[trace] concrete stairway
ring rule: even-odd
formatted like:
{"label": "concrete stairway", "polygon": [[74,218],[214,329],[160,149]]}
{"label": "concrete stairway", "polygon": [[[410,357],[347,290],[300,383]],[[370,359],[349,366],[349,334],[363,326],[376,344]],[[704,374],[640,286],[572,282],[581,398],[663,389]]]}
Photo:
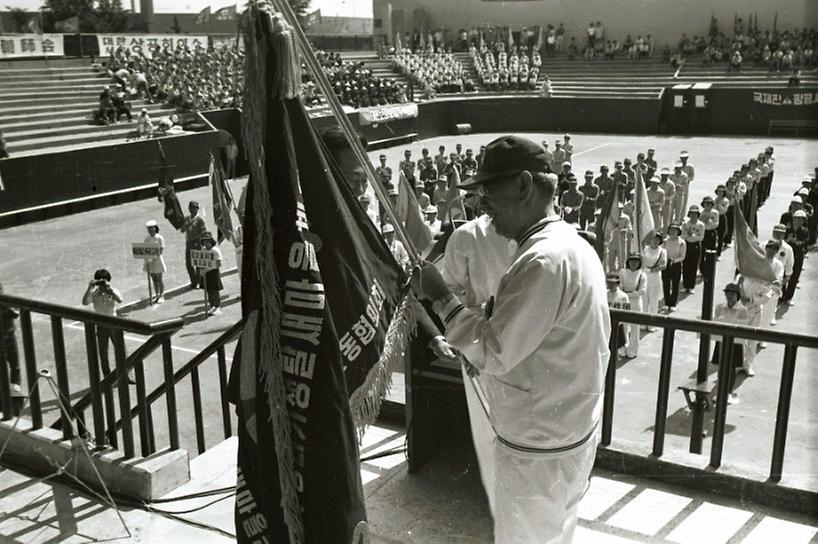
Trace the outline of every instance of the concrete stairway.
{"label": "concrete stairway", "polygon": [[[91,124],[91,115],[98,105],[98,96],[104,85],[110,81],[105,74],[91,71],[87,59],[61,59],[60,62],[44,61],[39,66],[28,63],[17,69],[14,63],[4,63],[0,69],[0,130],[4,133],[10,155],[15,156],[49,152],[58,147],[63,149],[113,140],[123,140],[135,133],[135,124],[125,121],[107,127]],[[153,118],[172,113],[173,109],[157,104],[150,105],[141,100],[131,102],[134,115],[143,107],[147,108]]]}

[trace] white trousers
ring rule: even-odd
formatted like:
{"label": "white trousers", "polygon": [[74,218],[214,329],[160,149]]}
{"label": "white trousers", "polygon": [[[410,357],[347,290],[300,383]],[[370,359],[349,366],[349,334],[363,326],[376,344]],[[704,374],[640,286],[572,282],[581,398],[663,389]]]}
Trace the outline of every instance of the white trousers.
{"label": "white trousers", "polygon": [[663,289],[661,277],[661,271],[655,272],[647,272],[647,282],[645,307],[644,310],[649,313],[658,314],[659,302],[663,297]]}
{"label": "white trousers", "polygon": [[571,544],[577,520],[577,506],[587,488],[590,475],[594,464],[598,436],[596,432],[586,443],[575,449],[560,454],[522,452],[505,446],[495,439],[494,444],[494,459],[496,470],[496,485],[495,544]]}
{"label": "white trousers", "polygon": [[[632,357],[638,357],[640,338],[640,325],[636,324],[628,324],[626,327],[628,331],[628,340],[625,351],[627,356]],[[637,292],[628,293],[631,311],[639,312],[643,312],[643,300],[641,294]]]}
{"label": "white trousers", "polygon": [[495,434],[477,395],[465,368],[461,366],[463,380],[473,442],[479,466],[482,483],[488,499],[489,507],[493,517],[495,516],[495,502],[494,498],[495,480],[494,453],[494,440]]}

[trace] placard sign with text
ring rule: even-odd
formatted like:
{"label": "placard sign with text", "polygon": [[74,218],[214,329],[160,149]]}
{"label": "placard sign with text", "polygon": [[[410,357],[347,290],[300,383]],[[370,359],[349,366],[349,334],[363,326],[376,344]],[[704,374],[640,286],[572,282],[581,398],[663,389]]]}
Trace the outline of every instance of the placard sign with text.
{"label": "placard sign with text", "polygon": [[134,259],[151,259],[161,256],[162,248],[158,244],[150,243],[132,243],[132,254]]}
{"label": "placard sign with text", "polygon": [[217,267],[217,261],[216,252],[209,250],[190,250],[191,260],[191,265],[196,268],[206,270],[210,270]]}

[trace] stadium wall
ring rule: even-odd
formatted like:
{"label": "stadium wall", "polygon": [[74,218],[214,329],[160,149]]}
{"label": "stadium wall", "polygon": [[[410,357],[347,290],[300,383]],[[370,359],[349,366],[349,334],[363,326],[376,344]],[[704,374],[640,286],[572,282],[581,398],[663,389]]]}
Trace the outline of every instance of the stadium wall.
{"label": "stadium wall", "polygon": [[375,34],[384,36],[392,44],[395,32],[411,32],[414,28],[413,21],[428,20],[431,28],[445,27],[449,29],[451,39],[457,29],[477,27],[488,23],[500,26],[510,25],[517,32],[524,26],[564,23],[566,28],[566,45],[572,35],[580,45],[586,42],[585,30],[590,21],[602,21],[607,36],[623,40],[628,33],[634,36],[651,34],[659,45],[669,44],[676,45],[683,31],[690,36],[707,34],[711,14],[717,18],[721,32],[732,35],[734,15],[738,15],[746,24],[751,14],[758,15],[759,28],[771,28],[777,16],[777,29],[790,29],[811,26],[818,18],[818,3],[814,0],[727,0],[716,2],[708,0],[585,0],[578,2],[565,2],[559,0],[496,1],[485,0],[373,0]]}
{"label": "stadium wall", "polygon": [[[59,213],[74,213],[96,207],[106,206],[144,197],[134,194],[135,189],[143,185],[157,184],[159,177],[160,156],[156,140],[145,140],[99,147],[93,147],[52,154],[29,155],[0,161],[0,173],[6,190],[0,192],[0,226],[17,223],[8,214],[15,211],[67,202]],[[176,179],[204,174],[206,183],[210,152],[219,153],[219,134],[216,130],[200,133],[161,138],[162,146]],[[52,214],[32,212],[27,220],[49,218]]]}

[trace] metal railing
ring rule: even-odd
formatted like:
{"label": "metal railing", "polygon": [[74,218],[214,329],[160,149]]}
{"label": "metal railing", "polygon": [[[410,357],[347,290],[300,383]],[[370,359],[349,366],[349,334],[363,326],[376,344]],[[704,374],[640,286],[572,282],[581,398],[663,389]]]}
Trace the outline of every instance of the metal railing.
{"label": "metal railing", "polygon": [[[770,481],[777,482],[781,481],[788,426],[797,353],[799,348],[818,349],[818,336],[788,333],[744,326],[611,309],[612,331],[609,345],[611,352],[605,386],[601,442],[603,446],[610,446],[612,438],[619,338],[619,324],[623,323],[662,328],[662,347],[659,367],[652,455],[657,458],[663,456],[675,337],[678,331],[697,333],[701,334],[701,344],[708,347],[711,334],[722,336],[722,346],[718,368],[717,395],[709,465],[710,469],[718,469],[722,463],[723,448],[730,382],[730,372],[734,372],[732,365],[732,349],[737,338],[779,344],[785,346],[783,358],[770,469]],[[694,426],[691,437],[691,451],[702,436]]]}
{"label": "metal railing", "polygon": [[[174,373],[170,364],[166,366],[165,381],[145,397],[144,405],[131,408],[131,418],[139,414],[140,409],[150,411],[150,406],[165,395],[169,411],[176,408],[176,387],[185,377],[190,376],[190,381],[193,403],[197,447],[200,454],[206,450],[199,367],[215,354],[217,358],[222,425],[225,440],[233,435],[227,391],[228,372],[225,349],[227,344],[237,339],[241,334],[243,322],[239,321],[229,328],[210,344],[188,361],[184,366]],[[178,424],[174,418],[174,425],[169,425],[169,445],[171,449],[179,449],[179,439]],[[163,351],[167,353],[164,360],[170,361],[170,340],[163,341]],[[121,419],[114,424],[117,429],[126,421]],[[154,446],[154,439],[151,435],[151,445]]]}
{"label": "metal railing", "polygon": [[[69,419],[76,418],[81,433],[90,436],[90,431],[85,424],[87,411],[90,407],[92,414],[93,439],[98,446],[119,447],[118,428],[121,432],[122,448],[125,458],[133,458],[135,454],[133,420],[128,373],[133,369],[136,388],[136,413],[143,456],[151,452],[152,415],[146,402],[145,378],[143,360],[161,345],[170,345],[170,338],[185,325],[181,318],[151,323],[100,314],[92,311],[7,295],[0,295],[0,305],[17,309],[19,313],[26,381],[29,388],[29,410],[33,430],[43,428],[43,405],[37,385],[39,376],[37,346],[31,314],[39,314],[47,317],[50,322],[53,362],[56,372],[57,392],[63,398],[56,400],[70,404],[72,385],[69,381],[69,363],[74,371],[76,362],[68,360],[65,339],[66,320],[71,320],[70,326],[80,325],[84,332],[85,354],[89,392],[65,411],[60,410],[60,419],[52,426],[62,430],[63,439],[74,438]],[[3,421],[10,420],[16,413],[11,396],[11,387],[5,351],[0,349],[0,397]],[[100,372],[99,333],[102,328],[110,336],[114,349],[115,370],[101,379]],[[146,341],[129,355],[125,345],[125,332],[148,337]],[[172,374],[172,361],[168,350],[163,349],[166,371],[169,365]],[[176,409],[168,411],[168,426],[175,426]],[[120,415],[125,414],[117,425],[117,407]],[[3,318],[0,314],[0,330],[4,330]]]}

